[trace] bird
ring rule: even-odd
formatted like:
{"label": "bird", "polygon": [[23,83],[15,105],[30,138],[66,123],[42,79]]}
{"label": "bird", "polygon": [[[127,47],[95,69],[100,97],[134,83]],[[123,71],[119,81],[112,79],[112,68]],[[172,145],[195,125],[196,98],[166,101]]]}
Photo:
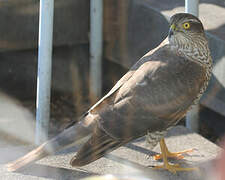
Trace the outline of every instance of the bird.
{"label": "bird", "polygon": [[82,145],[75,156],[71,159],[70,164],[75,167],[84,166],[102,157],[106,154],[133,140],[148,134],[148,141],[151,148],[159,142],[162,153],[154,157],[157,159],[163,158],[163,165],[154,167],[158,170],[162,168],[174,173],[178,171],[191,171],[195,168],[186,168],[168,162],[168,157],[173,157],[182,158],[182,153],[187,151],[174,153],[170,153],[165,143],[164,137],[167,131],[178,123],[194,105],[198,103],[201,96],[206,89],[212,73],[212,60],[208,44],[203,25],[197,17],[191,14],[185,13],[176,13],[170,19],[168,36],[155,49],[151,50],[136,62],[130,69],[114,86],[108,93],[95,104],[75,122],[75,121],[57,136],[45,142],[35,149],[22,157],[6,165],[8,171],[15,171],[28,165],[33,162],[72,146]]}

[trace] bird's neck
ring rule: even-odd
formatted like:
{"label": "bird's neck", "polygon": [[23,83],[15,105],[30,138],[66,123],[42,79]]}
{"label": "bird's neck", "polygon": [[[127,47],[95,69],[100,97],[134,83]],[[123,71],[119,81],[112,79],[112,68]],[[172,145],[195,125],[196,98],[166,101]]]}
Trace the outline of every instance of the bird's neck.
{"label": "bird's neck", "polygon": [[171,48],[176,51],[179,55],[183,56],[190,60],[198,63],[201,65],[206,67],[207,68],[211,68],[212,66],[212,59],[210,55],[210,51],[209,49],[207,39],[206,41],[205,37],[199,37],[195,38],[192,38],[195,40],[191,41],[187,41],[184,43],[180,42],[180,44],[176,44],[170,43]]}

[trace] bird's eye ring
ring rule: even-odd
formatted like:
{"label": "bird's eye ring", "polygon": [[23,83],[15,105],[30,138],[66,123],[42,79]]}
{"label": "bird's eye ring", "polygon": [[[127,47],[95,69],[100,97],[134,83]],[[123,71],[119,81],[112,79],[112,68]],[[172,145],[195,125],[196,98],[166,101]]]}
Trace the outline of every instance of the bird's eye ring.
{"label": "bird's eye ring", "polygon": [[183,24],[183,28],[185,29],[189,29],[190,27],[190,23],[187,22]]}

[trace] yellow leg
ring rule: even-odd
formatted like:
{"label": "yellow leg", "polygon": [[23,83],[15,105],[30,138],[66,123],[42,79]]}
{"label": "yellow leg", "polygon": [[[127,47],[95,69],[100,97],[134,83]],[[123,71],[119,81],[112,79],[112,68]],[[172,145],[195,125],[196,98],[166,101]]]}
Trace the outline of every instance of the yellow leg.
{"label": "yellow leg", "polygon": [[[161,140],[163,144],[163,145],[165,148],[166,154],[168,159],[169,158],[183,159],[184,157],[183,155],[188,153],[193,152],[194,149],[190,149],[178,152],[171,153],[168,149],[165,143],[164,138],[161,139]],[[158,154],[153,157],[155,158],[153,159],[158,160],[163,158],[162,154]]]}
{"label": "yellow leg", "polygon": [[198,168],[183,168],[179,166],[181,165],[177,164],[169,164],[167,157],[167,152],[168,150],[165,144],[165,143],[164,139],[161,139],[160,144],[161,151],[162,153],[163,165],[159,166],[155,166],[154,169],[166,169],[171,172],[174,173],[176,173],[178,171],[189,171],[198,170]]}

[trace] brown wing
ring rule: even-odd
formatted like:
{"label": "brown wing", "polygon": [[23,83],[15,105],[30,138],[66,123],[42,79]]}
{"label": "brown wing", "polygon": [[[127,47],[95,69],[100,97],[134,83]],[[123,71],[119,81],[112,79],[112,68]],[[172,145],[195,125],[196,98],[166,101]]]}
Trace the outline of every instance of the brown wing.
{"label": "brown wing", "polygon": [[72,159],[71,164],[75,166],[84,165],[101,157],[107,152],[111,151],[116,148],[133,139],[146,134],[146,132],[163,131],[183,117],[190,106],[198,94],[204,82],[204,69],[198,64],[184,58],[177,56],[170,51],[167,46],[163,46],[147,56],[143,57],[132,69],[132,74],[124,76],[122,82],[116,85],[117,88],[108,96],[107,96],[96,106],[89,111],[90,114],[94,114],[99,116],[99,125],[94,132],[92,136],[87,143],[83,146],[74,159]]}
{"label": "brown wing", "polygon": [[150,60],[149,58],[155,51],[164,46],[168,43],[168,39],[166,38],[159,46],[154,49],[150,51],[132,66],[128,72],[118,81],[110,91],[95,104],[90,108],[88,112],[93,111],[97,111],[97,109],[102,109],[100,108],[105,105],[105,102],[103,101],[109,101],[106,99],[111,97],[110,96],[114,95],[120,88],[122,86],[130,79],[135,72],[146,60]]}

